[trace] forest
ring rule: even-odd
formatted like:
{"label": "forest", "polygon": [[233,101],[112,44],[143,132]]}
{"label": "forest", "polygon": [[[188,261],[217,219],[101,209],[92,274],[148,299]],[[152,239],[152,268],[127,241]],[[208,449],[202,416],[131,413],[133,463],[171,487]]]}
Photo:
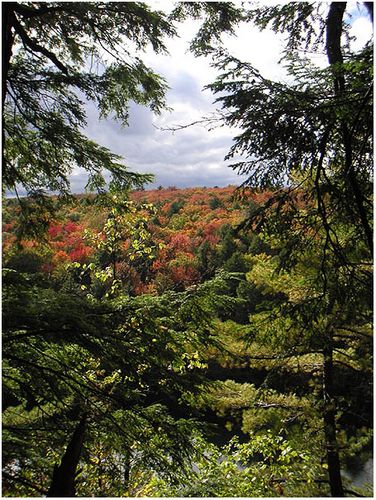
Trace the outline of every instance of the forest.
{"label": "forest", "polygon": [[[3,54],[2,351],[2,497],[373,497],[371,478],[356,480],[373,457],[373,38],[361,48],[352,48],[347,2],[236,3],[228,2],[176,2],[163,11],[141,2],[2,2]],[[158,116],[168,107],[168,81],[142,60],[147,46],[157,54],[166,52],[165,40],[178,38],[182,24],[194,21],[198,28],[188,48],[197,58],[210,57],[218,76],[209,86],[218,112],[199,121],[210,130],[223,127],[233,130],[233,143],[224,160],[247,179],[238,185],[215,186],[179,188],[173,185],[149,189],[154,176],[126,168],[122,158],[86,135],[87,103],[95,104],[102,119],[118,120],[126,134],[131,102],[147,107]],[[281,82],[264,77],[251,63],[233,56],[223,41],[241,26],[285,35],[283,60],[290,78]],[[72,175],[78,167],[87,174],[86,193],[72,193]],[[373,2],[358,3],[373,24]],[[325,55],[325,66],[314,65],[308,54]],[[174,134],[192,125],[180,124]]]}

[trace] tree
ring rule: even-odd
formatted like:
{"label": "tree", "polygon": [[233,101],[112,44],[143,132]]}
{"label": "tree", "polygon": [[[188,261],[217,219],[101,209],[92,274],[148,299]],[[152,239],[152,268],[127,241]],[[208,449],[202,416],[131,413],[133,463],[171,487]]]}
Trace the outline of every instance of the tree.
{"label": "tree", "polygon": [[48,218],[54,206],[46,196],[46,192],[56,192],[65,200],[70,194],[70,174],[77,166],[88,173],[87,189],[103,192],[106,187],[105,170],[110,174],[110,187],[122,190],[133,186],[142,188],[143,184],[152,180],[152,175],[134,173],[126,169],[121,157],[86,137],[82,131],[86,124],[85,102],[93,102],[98,108],[101,117],[111,117],[127,124],[129,101],[148,106],[158,114],[166,105],[165,101],[166,81],[142,62],[139,54],[150,44],[156,53],[165,51],[164,37],[176,36],[176,23],[191,16],[204,18],[203,25],[195,39],[218,38],[218,30],[231,32],[240,12],[231,5],[223,2],[197,4],[194,8],[187,3],[178,6],[170,17],[139,2],[36,2],[29,4],[18,2],[7,2],[2,6],[3,36],[2,90],[3,122],[3,189],[18,193],[20,186],[26,193],[28,200],[19,199],[24,215],[24,231],[40,234],[47,228],[44,219]]}
{"label": "tree", "polygon": [[209,319],[219,309],[227,306],[222,291],[225,285],[222,276],[182,293],[170,292],[159,297],[145,295],[133,298],[119,293],[115,299],[98,299],[66,280],[63,287],[40,278],[9,270],[4,273],[3,370],[3,462],[4,472],[3,495],[29,495],[38,492],[49,496],[80,495],[133,496],[152,473],[169,481],[176,474],[189,469],[198,426],[193,418],[198,414],[183,399],[184,392],[195,393],[195,385],[203,381],[200,352],[214,341],[214,332]]}
{"label": "tree", "polygon": [[209,205],[212,210],[214,210],[223,206],[223,205],[220,199],[215,196],[214,196],[210,198]]}
{"label": "tree", "polygon": [[[234,437],[227,445],[220,447],[203,443],[202,450],[197,459],[196,465],[197,473],[192,472],[188,478],[182,477],[178,484],[171,487],[160,481],[155,486],[157,496],[196,497],[274,497],[278,496],[319,495],[323,490],[316,486],[312,480],[312,476],[317,466],[315,459],[307,449],[302,450],[296,449],[295,445],[281,436],[273,436],[270,432],[260,436],[251,435],[249,442],[241,443]],[[280,477],[281,470],[285,476]]]}
{"label": "tree", "polygon": [[[343,3],[334,3],[328,11],[326,46],[330,66],[321,71],[307,61],[299,58],[296,52],[303,40],[302,32],[307,31],[307,50],[312,39],[313,21],[318,19],[322,24],[324,19],[312,15],[314,5],[301,4],[281,7],[267,7],[253,10],[250,15],[259,27],[266,27],[271,21],[275,30],[286,30],[290,38],[286,57],[290,74],[294,79],[291,85],[271,81],[264,78],[249,64],[243,63],[221,50],[216,53],[218,69],[228,69],[210,88],[216,93],[225,91],[226,95],[217,99],[223,106],[226,121],[229,125],[242,127],[243,131],[235,140],[227,159],[239,152],[247,158],[233,165],[240,173],[250,174],[246,184],[256,186],[279,185],[298,170],[310,175],[320,206],[321,211],[325,210],[323,197],[326,192],[330,193],[332,203],[342,204],[346,214],[358,222],[361,232],[360,237],[366,241],[372,254],[372,240],[370,236],[369,217],[370,175],[372,168],[372,144],[371,137],[372,107],[372,50],[368,43],[361,52],[355,54],[347,50],[344,64],[339,40],[342,32]],[[351,123],[351,133],[344,126],[345,122]],[[280,198],[286,197],[285,192],[280,192]],[[360,179],[364,187],[360,192]],[[347,181],[339,184],[342,177]],[[338,6],[342,6],[338,17]],[[324,224],[325,214],[321,213]]]}
{"label": "tree", "polygon": [[[241,128],[227,157],[244,156],[231,167],[248,176],[245,186],[279,188],[262,208],[254,210],[247,227],[256,227],[271,238],[277,238],[280,245],[279,270],[295,270],[304,262],[309,248],[314,248],[317,254],[317,297],[311,297],[308,291],[301,307],[294,308],[304,317],[305,328],[314,328],[320,313],[326,325],[316,337],[322,351],[324,380],[323,409],[329,479],[332,496],[343,496],[336,428],[336,400],[333,383],[334,372],[333,355],[337,342],[331,319],[339,314],[347,318],[353,307],[356,294],[363,299],[356,307],[368,309],[364,314],[369,322],[367,294],[371,294],[370,267],[373,247],[371,223],[372,211],[372,112],[372,47],[369,42],[360,52],[353,52],[349,45],[341,46],[341,37],[347,31],[343,19],[346,2],[332,2],[326,12],[321,12],[321,5],[302,3],[251,8],[248,18],[261,28],[271,25],[274,30],[287,34],[285,59],[292,83],[274,82],[263,77],[251,64],[242,62],[222,49],[214,51],[215,65],[223,73],[209,88],[220,95],[216,100],[222,105],[222,118],[226,124]],[[330,66],[320,70],[299,55],[301,50],[317,50],[324,46]],[[281,322],[277,330],[282,337],[288,326]],[[363,320],[358,317],[358,327],[363,328]],[[315,25],[320,25],[319,36],[315,32]]]}
{"label": "tree", "polygon": [[[230,155],[241,152],[247,157],[234,166],[250,175],[248,184],[279,188],[265,198],[264,206],[254,206],[242,228],[257,230],[259,239],[238,243],[228,229],[222,232],[221,260],[231,271],[252,262],[247,285],[237,275],[230,284],[238,298],[226,298],[226,281],[221,276],[178,293],[129,297],[120,286],[114,287],[117,260],[133,253],[124,251],[121,214],[116,211],[105,223],[104,260],[112,265],[106,278],[110,294],[94,294],[91,285],[92,274],[101,273],[97,263],[75,268],[87,272],[78,286],[74,279],[51,280],[17,271],[40,270],[33,264],[4,272],[4,457],[5,494],[92,495],[121,496],[156,491],[171,494],[250,495],[306,492],[306,484],[318,483],[310,491],[327,491],[326,480],[333,495],[344,495],[339,461],[346,445],[362,433],[357,451],[368,438],[368,431],[347,436],[349,418],[361,408],[360,422],[370,395],[371,339],[371,182],[372,160],[371,52],[369,44],[357,54],[340,46],[344,4],[333,1],[323,18],[314,4],[301,3],[239,11],[229,3],[180,3],[169,18],[136,3],[60,3],[4,4],[4,88],[5,180],[11,188],[22,182],[37,202],[21,200],[30,220],[49,226],[50,219],[38,209],[42,186],[68,194],[67,174],[71,165],[81,165],[91,171],[90,186],[103,191],[102,166],[113,172],[113,187],[128,187],[142,178],[126,173],[115,156],[84,138],[79,130],[84,121],[79,92],[98,104],[103,115],[113,112],[124,121],[129,98],[161,110],[164,83],[137,59],[112,61],[101,50],[117,51],[122,35],[140,46],[152,39],[159,50],[163,33],[172,33],[171,23],[189,16],[207,16],[192,46],[194,52],[214,53],[217,65],[224,73],[210,88],[219,93],[225,122],[242,127]],[[208,352],[214,351],[213,335],[218,327],[225,329],[241,347],[237,363],[264,362],[271,378],[270,362],[278,362],[279,375],[285,362],[299,363],[308,355],[315,365],[313,394],[303,397],[230,381],[216,384],[208,394],[199,385]],[[288,34],[286,58],[293,81],[289,84],[267,80],[253,68],[215,47],[221,30],[230,32],[238,19],[253,19],[261,28],[269,23]],[[224,399],[231,414],[241,411],[250,442],[221,450],[201,445],[195,417],[202,400],[221,412]],[[304,41],[326,47],[330,67],[320,70],[298,56]],[[250,325],[221,324],[218,318],[228,304],[249,303]],[[194,281],[191,252],[179,251],[172,263],[175,281]],[[309,447],[290,439],[308,427],[316,435]],[[107,65],[98,72],[82,69],[91,53],[95,61],[107,57]],[[215,233],[224,221],[214,220],[201,232],[217,244]],[[206,244],[196,258],[204,270],[212,271]],[[257,341],[250,354],[235,335],[248,332],[248,342]],[[243,260],[235,251],[247,244],[255,255]],[[316,20],[327,37],[313,39]],[[353,380],[350,389],[344,392],[340,377]],[[173,238],[181,250],[191,239]],[[131,216],[124,226],[127,231],[138,219]],[[265,425],[278,430],[276,434],[262,432]],[[325,449],[328,477],[321,458]],[[192,470],[192,457],[201,470]],[[23,47],[12,55],[18,41]],[[226,352],[226,364],[234,359]],[[264,244],[268,254],[259,254]],[[246,469],[238,471],[238,460]],[[182,488],[172,486],[176,479]]]}
{"label": "tree", "polygon": [[167,213],[168,217],[170,217],[175,214],[178,214],[181,209],[184,205],[183,199],[178,201],[176,201],[172,202],[170,207]]}
{"label": "tree", "polygon": [[13,191],[21,184],[29,195],[37,196],[45,189],[63,194],[69,193],[69,175],[74,165],[83,168],[89,173],[88,188],[102,190],[104,186],[103,168],[112,174],[112,183],[118,187],[135,185],[141,187],[150,177],[129,172],[117,156],[87,138],[80,130],[86,125],[85,100],[97,104],[101,117],[111,116],[127,124],[129,101],[149,106],[158,114],[165,106],[164,96],[167,87],[165,81],[142,62],[138,55],[146,46],[151,45],[156,53],[165,51],[164,37],[176,36],[175,23],[189,17],[208,17],[203,26],[206,36],[217,37],[218,30],[230,32],[238,14],[237,10],[223,2],[199,5],[192,9],[189,4],[179,6],[170,18],[163,12],[150,9],[146,4],[135,2],[74,2],[35,2],[29,5],[17,2],[8,2],[3,4],[3,52],[2,85],[4,156],[3,170],[5,187]]}
{"label": "tree", "polygon": [[141,185],[152,177],[129,172],[120,161],[120,157],[87,138],[81,131],[86,123],[85,101],[93,101],[98,107],[102,118],[111,115],[123,123],[127,122],[129,101],[150,106],[157,113],[165,106],[164,95],[166,88],[165,81],[144,64],[139,57],[133,55],[133,47],[140,51],[150,44],[157,53],[165,50],[163,37],[175,35],[175,30],[164,14],[139,3],[53,2],[36,2],[29,5],[13,2],[3,4],[3,122],[4,152],[3,177],[5,189],[16,190],[21,185],[29,196],[41,202],[44,190],[55,191],[62,195],[69,194],[69,176],[74,166],[85,169],[89,176],[87,188],[103,190],[105,185],[103,171],[108,170],[112,177],[112,186],[119,188]]}
{"label": "tree", "polygon": [[[148,226],[150,221],[150,215],[156,213],[153,204],[141,204],[137,206],[124,195],[119,194],[106,197],[106,204],[109,205],[106,220],[100,232],[84,231],[84,238],[94,247],[96,262],[81,266],[77,263],[73,264],[84,289],[89,288],[94,295],[108,293],[113,294],[127,286],[129,291],[131,285],[125,283],[129,277],[129,270],[136,269],[144,280],[156,254],[157,246],[152,240]],[[122,263],[128,267],[128,273],[124,272],[119,276],[118,267]]]}
{"label": "tree", "polygon": [[[372,396],[369,390],[370,378],[372,374],[372,329],[371,325],[372,307],[368,297],[368,273],[359,273],[346,292],[343,288],[346,279],[342,270],[334,268],[327,275],[326,292],[323,297],[319,263],[320,257],[319,249],[322,242],[316,238],[316,245],[301,253],[299,262],[294,265],[289,272],[283,271],[278,272],[280,257],[261,254],[253,259],[254,266],[247,276],[250,281],[259,286],[263,293],[273,292],[285,295],[284,300],[267,304],[258,313],[251,316],[251,338],[261,345],[268,346],[271,352],[265,359],[288,359],[303,367],[305,357],[309,356],[316,367],[312,380],[316,380],[316,400],[314,404],[323,420],[323,440],[327,453],[328,471],[332,494],[338,480],[341,485],[342,480],[334,475],[337,469],[340,475],[339,458],[351,453],[351,435],[356,427],[359,433],[371,427],[369,402]],[[346,439],[340,438],[337,432],[339,428],[346,429]],[[351,379],[351,383],[344,382]]]}

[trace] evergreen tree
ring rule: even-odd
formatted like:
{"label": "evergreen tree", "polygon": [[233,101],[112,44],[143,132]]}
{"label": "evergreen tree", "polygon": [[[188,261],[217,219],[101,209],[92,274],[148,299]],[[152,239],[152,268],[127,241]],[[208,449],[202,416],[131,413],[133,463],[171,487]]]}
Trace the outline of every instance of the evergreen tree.
{"label": "evergreen tree", "polygon": [[123,40],[141,50],[150,44],[157,53],[164,50],[163,36],[174,36],[175,31],[163,13],[155,11],[140,3],[53,2],[36,2],[29,5],[10,1],[3,5],[3,116],[4,150],[3,181],[7,189],[14,190],[21,185],[31,197],[39,199],[44,190],[56,191],[63,195],[69,194],[69,176],[73,167],[81,167],[89,173],[88,188],[102,190],[104,186],[103,168],[111,172],[113,185],[119,187],[140,186],[151,177],[141,176],[128,171],[118,156],[87,138],[81,131],[86,123],[84,100],[92,101],[98,106],[101,117],[112,115],[123,123],[127,122],[129,100],[149,106],[157,113],[164,107],[165,82],[128,49]]}
{"label": "evergreen tree", "polygon": [[[213,52],[216,67],[223,72],[209,88],[220,95],[217,100],[222,106],[222,118],[226,124],[241,128],[227,157],[244,156],[231,167],[248,176],[245,185],[264,188],[271,186],[278,189],[263,206],[253,211],[248,225],[263,230],[272,246],[274,237],[280,244],[278,270],[294,270],[305,264],[310,249],[317,254],[315,283],[306,293],[299,306],[286,298],[286,309],[270,315],[277,320],[271,323],[269,336],[279,335],[278,346],[283,344],[282,337],[286,335],[285,349],[294,348],[294,341],[290,338],[291,310],[295,322],[300,314],[301,328],[312,333],[309,339],[322,354],[324,383],[322,395],[328,473],[332,496],[344,496],[340,469],[339,448],[337,435],[334,352],[338,345],[334,323],[344,329],[351,310],[359,310],[363,319],[354,315],[356,336],[369,320],[369,307],[367,297],[371,295],[370,268],[373,248],[372,235],[372,180],[373,159],[372,125],[373,113],[372,96],[373,80],[372,46],[370,42],[358,52],[352,52],[349,46],[340,45],[347,27],[343,24],[346,2],[332,2],[324,15],[319,4],[296,3],[279,6],[252,7],[247,17],[261,28],[271,25],[273,30],[288,35],[284,59],[291,78],[290,84],[265,79],[251,64],[242,62],[222,49]],[[319,69],[300,56],[301,49],[316,51],[324,47],[328,58],[328,68]],[[314,25],[321,26],[318,36]],[[280,187],[288,181],[288,187]]]}
{"label": "evergreen tree", "polygon": [[[54,202],[44,196],[44,188],[68,196],[70,168],[80,166],[89,172],[88,188],[104,191],[103,168],[112,172],[112,188],[126,189],[150,178],[128,172],[117,156],[86,138],[80,130],[85,125],[84,98],[95,103],[104,117],[112,113],[125,124],[129,99],[159,112],[164,106],[165,82],[124,46],[124,38],[141,50],[150,42],[156,52],[164,50],[163,37],[175,35],[174,23],[190,17],[204,19],[191,47],[196,54],[212,54],[221,75],[210,88],[219,95],[224,122],[242,128],[227,158],[244,155],[233,167],[250,176],[245,185],[276,188],[261,207],[253,204],[237,240],[231,226],[222,228],[218,253],[206,240],[196,253],[203,275],[212,277],[217,264],[236,274],[221,275],[184,291],[130,297],[118,275],[117,263],[146,262],[154,250],[144,214],[137,214],[132,205],[113,206],[100,236],[90,235],[101,256],[90,264],[76,264],[56,280],[41,273],[41,261],[36,253],[14,249],[3,279],[3,495],[15,496],[40,494],[50,496],[128,496],[167,495],[200,496],[345,495],[340,463],[369,446],[371,434],[372,332],[372,44],[355,53],[343,44],[345,2],[332,2],[324,12],[319,4],[294,3],[241,10],[226,2],[179,3],[169,17],[140,3],[50,2],[3,4],[3,82],[4,184],[10,190],[22,184],[31,198],[20,201],[28,228],[48,227]],[[221,32],[231,32],[240,19],[287,34],[285,59],[291,78],[290,83],[272,82],[219,47]],[[226,429],[248,439],[241,445],[235,439],[222,449],[208,445],[195,418],[214,414]],[[326,50],[329,66],[321,70],[300,57],[300,49]],[[203,374],[211,376],[213,358],[218,366],[222,380],[209,384]],[[177,214],[185,201],[174,199],[171,208]],[[243,257],[246,246],[251,255]]]}
{"label": "evergreen tree", "polygon": [[158,297],[146,295],[132,298],[120,293],[113,299],[95,299],[91,294],[68,282],[63,289],[53,289],[54,283],[9,270],[4,273],[3,370],[3,463],[4,471],[3,494],[13,496],[31,495],[41,493],[50,496],[98,495],[115,496],[133,495],[154,474],[169,481],[175,473],[190,469],[195,436],[199,428],[193,419],[197,414],[182,398],[185,392],[194,394],[197,383],[202,382],[202,350],[214,341],[214,331],[210,324],[210,318],[218,308],[226,307],[226,299],[223,295],[224,280],[220,277],[183,293],[170,292]]}
{"label": "evergreen tree", "polygon": [[203,29],[208,38],[218,37],[219,32],[230,31],[239,14],[237,10],[225,3],[199,4],[194,8],[184,5],[179,6],[170,18],[165,13],[155,10],[140,2],[34,2],[30,4],[19,2],[5,2],[2,9],[3,31],[2,99],[3,109],[3,182],[5,188],[14,191],[20,186],[37,201],[45,203],[44,190],[53,191],[65,196],[70,192],[69,176],[75,166],[85,169],[88,174],[87,187],[91,190],[103,190],[105,186],[104,170],[109,171],[112,177],[111,184],[119,188],[134,186],[142,187],[144,182],[150,181],[151,176],[132,173],[120,162],[121,158],[86,137],[82,131],[86,124],[85,100],[93,102],[98,108],[101,117],[111,116],[126,125],[129,101],[148,106],[158,114],[165,106],[166,81],[144,64],[139,56],[146,47],[151,45],[156,53],[165,51],[164,39],[176,35],[175,23],[191,16],[203,18]]}

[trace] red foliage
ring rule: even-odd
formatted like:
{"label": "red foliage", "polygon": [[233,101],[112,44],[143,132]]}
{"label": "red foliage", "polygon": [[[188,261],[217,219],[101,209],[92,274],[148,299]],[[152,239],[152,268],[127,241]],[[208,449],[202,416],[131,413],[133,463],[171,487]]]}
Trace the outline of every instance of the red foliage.
{"label": "red foliage", "polygon": [[55,238],[58,236],[62,235],[63,229],[62,225],[58,224],[54,225],[50,225],[49,230],[48,228],[48,233],[51,238]]}
{"label": "red foliage", "polygon": [[3,232],[10,232],[10,230],[12,230],[14,226],[14,222],[10,222],[12,223],[7,223],[3,225]]}
{"label": "red foliage", "polygon": [[33,248],[38,247],[39,243],[34,240],[21,240],[21,247],[24,248]]}
{"label": "red foliage", "polygon": [[177,233],[179,234],[172,235],[169,244],[168,243],[168,248],[173,250],[175,251],[179,250],[188,252],[192,249],[192,244],[191,240],[186,234],[182,233]]}
{"label": "red foliage", "polygon": [[198,282],[200,277],[199,272],[192,266],[178,266],[170,268],[170,274],[173,281],[177,284],[181,284],[187,286],[194,284]]}
{"label": "red foliage", "polygon": [[212,247],[219,243],[220,239],[221,238],[217,235],[211,234],[207,234],[203,239],[203,241],[206,241],[210,243]]}
{"label": "red foliage", "polygon": [[83,228],[81,225],[78,225],[71,221],[68,221],[64,226],[64,231],[69,234],[77,232],[82,232]]}
{"label": "red foliage", "polygon": [[55,241],[51,242],[51,247],[55,249],[61,249],[66,247],[66,243],[63,241]]}
{"label": "red foliage", "polygon": [[69,252],[69,259],[73,262],[78,262],[82,263],[86,262],[93,252],[92,248],[87,246],[83,246],[81,247],[75,248]]}
{"label": "red foliage", "polygon": [[[207,241],[213,249],[220,243],[220,228],[226,224],[234,225],[244,217],[243,209],[251,199],[260,204],[268,200],[272,193],[248,191],[244,203],[240,200],[234,205],[230,200],[236,188],[229,186],[225,188],[196,188],[176,189],[168,188],[146,191],[134,191],[130,197],[137,203],[155,203],[158,209],[156,219],[150,226],[153,241],[157,244],[162,242],[165,246],[159,250],[156,259],[153,263],[144,283],[132,262],[125,259],[117,263],[117,272],[125,287],[137,294],[148,293],[156,293],[157,289],[167,289],[173,286],[180,288],[196,283],[200,278],[197,250],[202,243]],[[61,213],[61,220],[51,222],[48,232],[49,245],[53,253],[51,261],[42,268],[49,273],[53,267],[70,261],[89,262],[95,250],[88,246],[83,237],[84,228],[101,228],[106,217],[104,212],[99,214],[90,207],[77,207]],[[9,252],[15,239],[14,230],[14,221],[9,224],[4,224],[3,244],[5,252]],[[179,217],[173,218],[174,224],[171,223],[171,205],[182,200]],[[214,195],[220,201],[220,205],[213,210],[210,205]],[[34,241],[24,241],[22,245],[26,248],[33,248],[38,244]],[[128,250],[129,242],[124,242],[124,250]],[[14,207],[15,218],[18,218]],[[72,222],[71,217],[78,222]],[[160,277],[161,283],[157,282]]]}

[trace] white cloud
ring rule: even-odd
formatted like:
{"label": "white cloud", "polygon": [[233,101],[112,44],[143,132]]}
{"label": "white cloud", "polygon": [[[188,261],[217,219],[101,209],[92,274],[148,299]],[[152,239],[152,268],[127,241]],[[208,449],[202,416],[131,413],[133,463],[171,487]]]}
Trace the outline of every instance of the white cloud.
{"label": "white cloud", "polygon": [[[150,172],[156,175],[156,185],[169,185],[184,186],[240,184],[245,179],[240,177],[228,167],[229,162],[224,162],[224,158],[231,146],[231,139],[238,131],[224,127],[209,131],[199,124],[174,133],[162,129],[178,125],[186,125],[214,112],[216,107],[212,103],[215,97],[209,90],[203,90],[204,86],[214,81],[217,75],[216,70],[210,66],[210,58],[204,57],[196,58],[189,50],[189,43],[199,28],[201,22],[188,20],[179,26],[179,38],[169,39],[165,42],[170,55],[155,54],[150,48],[140,57],[158,73],[165,77],[170,88],[167,94],[167,104],[173,108],[172,112],[165,111],[159,116],[154,116],[148,108],[130,104],[129,127],[123,128],[112,120],[98,120],[98,114],[93,104],[88,105],[88,125],[85,131],[89,137],[123,157],[126,165],[132,170],[142,172]],[[279,80],[287,80],[286,71],[279,63],[284,45],[284,37],[267,29],[261,32],[251,25],[243,23],[236,28],[236,36],[223,35],[223,40],[226,47],[233,55],[244,61],[250,62],[267,78]],[[357,2],[349,2],[351,33],[356,38],[353,48],[360,49],[372,34],[372,26],[365,8],[359,10]],[[71,178],[73,192],[80,192],[84,189],[86,175],[76,168]],[[153,8],[166,10],[174,4],[163,0],[155,0],[149,2]],[[324,66],[328,63],[325,53],[309,56],[316,65]]]}
{"label": "white cloud", "polygon": [[[173,108],[172,112],[164,112],[159,116],[154,116],[149,109],[131,104],[130,111],[129,127],[121,129],[120,125],[110,120],[99,122],[94,107],[89,108],[89,124],[87,130],[89,136],[125,158],[125,163],[134,171],[155,173],[156,177],[155,185],[169,185],[184,186],[240,184],[244,180],[236,175],[223,160],[231,145],[231,139],[238,132],[224,127],[209,132],[203,126],[197,125],[174,133],[162,129],[178,125],[185,125],[215,111],[214,97],[209,90],[202,91],[203,86],[215,80],[217,71],[210,66],[210,59],[205,57],[196,58],[188,50],[189,43],[198,29],[200,23],[195,21],[187,21],[179,27],[180,38],[166,41],[170,55],[156,54],[148,49],[142,59],[158,73],[165,77],[170,88],[167,94],[167,104]],[[224,36],[223,40],[228,50],[239,59],[251,62],[267,79],[288,80],[285,70],[279,63],[284,45],[284,37],[267,30],[260,32],[250,24],[241,24],[236,30],[236,37]],[[369,37],[372,27],[364,11],[352,20],[351,35],[358,37],[356,42],[360,48]],[[325,54],[312,58],[316,64],[323,66],[327,64]],[[80,186],[80,176],[75,175],[74,182],[75,186]],[[152,4],[153,8],[162,8],[162,2]]]}
{"label": "white cloud", "polygon": [[250,24],[243,23],[236,29],[236,37],[232,37],[227,35],[223,37],[226,47],[232,55],[243,61],[251,62],[255,68],[258,69],[263,76],[269,79],[282,80],[286,79],[287,75],[285,68],[279,63],[285,43],[285,37],[280,34],[276,34],[272,30],[268,29],[260,31]]}
{"label": "white cloud", "polygon": [[372,27],[372,23],[370,21],[367,17],[359,17],[353,21],[350,31],[350,35],[356,39],[352,43],[353,50],[359,50],[369,41],[372,36],[373,31]]}

